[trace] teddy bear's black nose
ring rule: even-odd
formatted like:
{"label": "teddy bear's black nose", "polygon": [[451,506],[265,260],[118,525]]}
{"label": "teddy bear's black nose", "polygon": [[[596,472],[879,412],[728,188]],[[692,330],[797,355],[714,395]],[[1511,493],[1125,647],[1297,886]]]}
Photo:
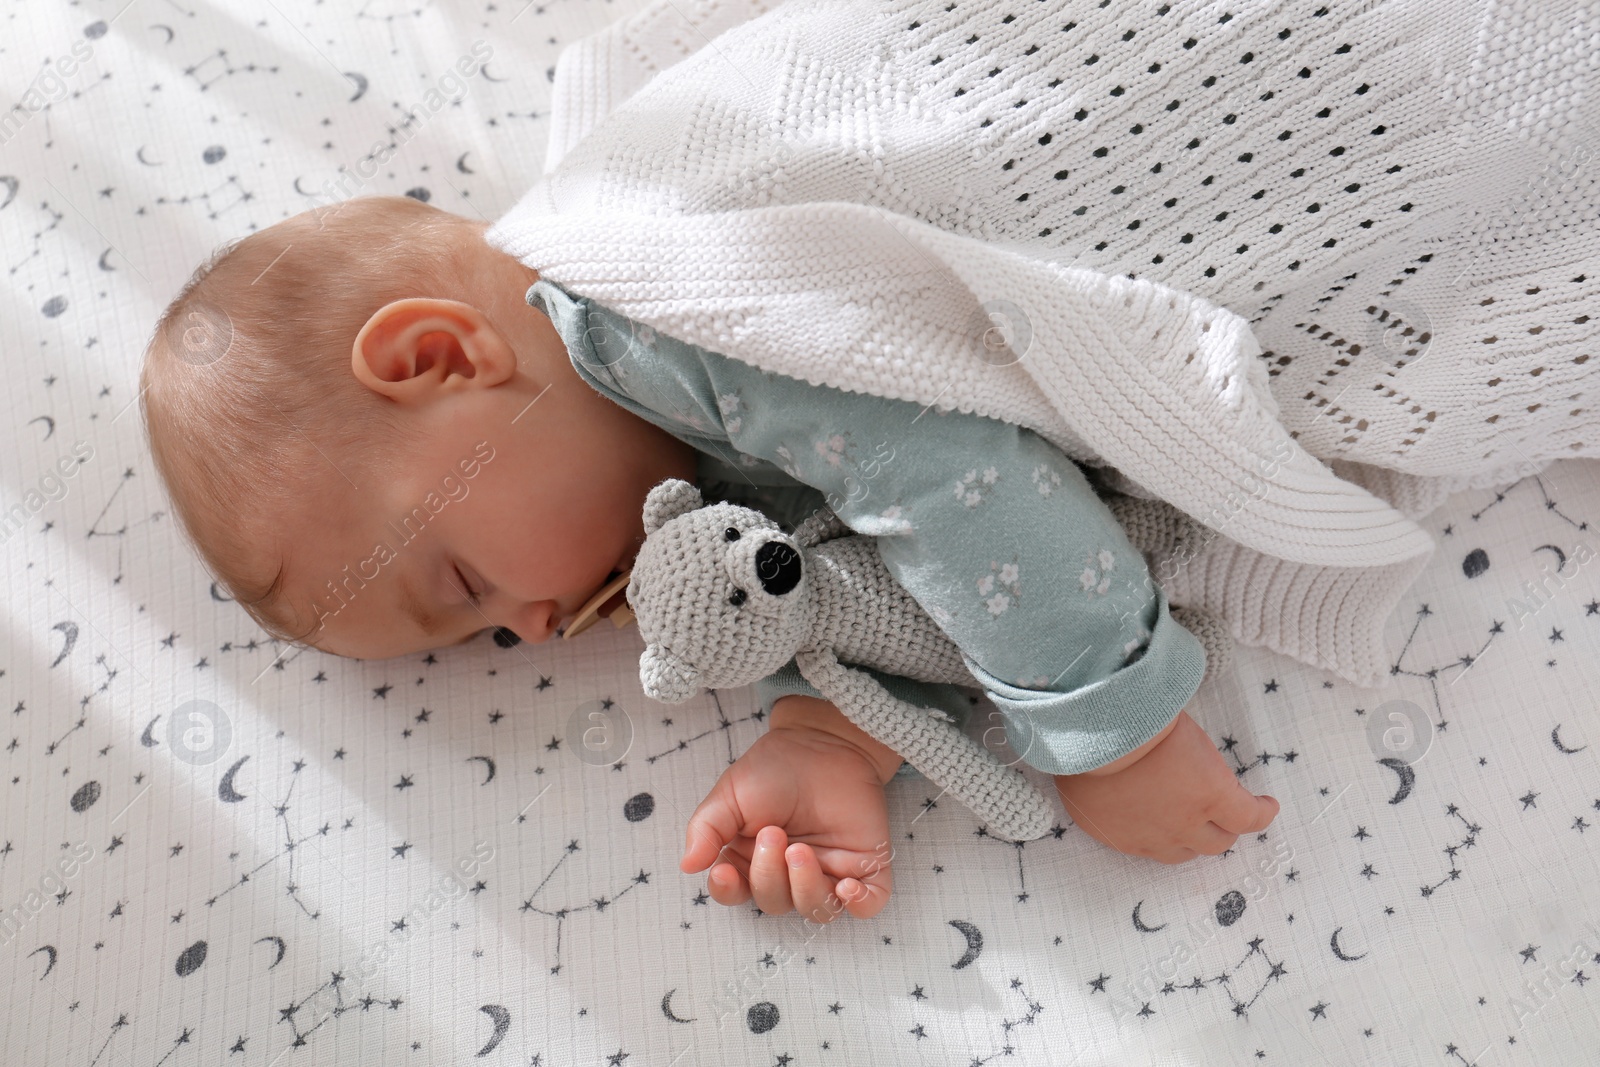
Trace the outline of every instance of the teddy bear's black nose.
{"label": "teddy bear's black nose", "polygon": [[797,587],[802,575],[802,563],[799,553],[783,542],[774,540],[765,543],[756,551],[755,558],[758,578],[764,590],[772,596],[782,596]]}

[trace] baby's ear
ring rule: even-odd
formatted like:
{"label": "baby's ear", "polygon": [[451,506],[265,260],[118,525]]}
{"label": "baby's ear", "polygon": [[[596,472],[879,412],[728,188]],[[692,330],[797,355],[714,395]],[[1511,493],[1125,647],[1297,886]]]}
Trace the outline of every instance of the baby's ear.
{"label": "baby's ear", "polygon": [[681,479],[669,478],[652,488],[647,495],[643,510],[643,522],[646,535],[653,533],[674,518],[703,507],[703,497],[696,486]]}
{"label": "baby's ear", "polygon": [[368,389],[401,403],[423,401],[441,389],[454,390],[494,385],[515,376],[518,360],[508,341],[477,308],[458,301],[428,298],[406,298],[392,302],[375,311],[356,336],[352,348],[352,372]]}

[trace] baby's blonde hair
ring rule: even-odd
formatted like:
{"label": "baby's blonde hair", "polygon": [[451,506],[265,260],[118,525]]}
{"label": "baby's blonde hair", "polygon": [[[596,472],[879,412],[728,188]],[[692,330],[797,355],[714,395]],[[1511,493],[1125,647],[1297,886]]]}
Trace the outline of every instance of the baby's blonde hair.
{"label": "baby's blonde hair", "polygon": [[391,402],[358,382],[350,368],[353,340],[374,312],[396,300],[414,297],[465,299],[470,243],[487,226],[405,197],[374,195],[314,209],[219,247],[196,271],[164,312],[146,349],[139,396],[151,450],[182,527],[216,581],[270,634],[284,640],[301,640],[317,624],[280,596],[284,539],[269,528],[273,519],[306,513],[309,494],[348,491],[347,481],[372,486],[389,465],[397,417]]}

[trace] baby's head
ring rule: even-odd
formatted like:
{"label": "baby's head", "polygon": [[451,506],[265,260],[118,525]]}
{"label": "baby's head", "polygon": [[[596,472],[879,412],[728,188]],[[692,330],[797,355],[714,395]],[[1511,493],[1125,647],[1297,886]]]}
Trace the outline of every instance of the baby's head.
{"label": "baby's head", "polygon": [[538,273],[483,241],[486,225],[401,197],[364,197],[303,213],[225,246],[201,266],[161,317],[145,354],[140,396],[152,452],[181,524],[215,579],[269,634],[346,655],[371,659],[459,642],[488,627],[504,627],[531,641],[544,641],[616,570],[625,567],[643,538],[641,508],[648,489],[666,476],[693,477],[692,450],[598,394],[578,376],[552,323],[524,299]]}

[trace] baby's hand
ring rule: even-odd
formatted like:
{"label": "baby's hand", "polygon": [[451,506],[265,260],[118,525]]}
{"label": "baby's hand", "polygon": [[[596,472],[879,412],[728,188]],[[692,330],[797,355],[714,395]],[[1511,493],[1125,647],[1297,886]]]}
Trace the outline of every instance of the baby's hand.
{"label": "baby's hand", "polygon": [[1172,864],[1185,862],[1200,854],[1218,855],[1232,847],[1238,835],[1263,831],[1279,813],[1279,803],[1270,796],[1255,796],[1241,785],[1205,732],[1182,710],[1172,724],[1143,748],[1092,772],[1055,777],[1058,793],[1074,821],[1093,837],[1119,851]]}
{"label": "baby's hand", "polygon": [[859,918],[873,917],[886,905],[892,888],[887,809],[882,786],[899,766],[899,758],[849,723],[831,703],[799,694],[776,700],[768,732],[727,769],[689,820],[681,869],[688,874],[711,868],[707,885],[713,900],[735,906],[752,898],[766,914],[783,915],[793,908],[815,922],[828,923],[845,910]]}

